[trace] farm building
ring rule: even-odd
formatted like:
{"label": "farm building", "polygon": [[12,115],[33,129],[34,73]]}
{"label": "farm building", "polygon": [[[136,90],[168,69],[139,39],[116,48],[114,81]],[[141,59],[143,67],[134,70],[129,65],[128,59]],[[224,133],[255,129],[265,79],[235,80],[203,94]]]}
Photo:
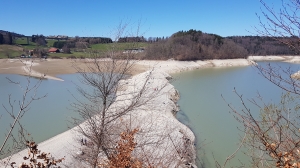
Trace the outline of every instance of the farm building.
{"label": "farm building", "polygon": [[50,53],[59,53],[61,51],[59,49],[55,48],[51,48],[47,51]]}

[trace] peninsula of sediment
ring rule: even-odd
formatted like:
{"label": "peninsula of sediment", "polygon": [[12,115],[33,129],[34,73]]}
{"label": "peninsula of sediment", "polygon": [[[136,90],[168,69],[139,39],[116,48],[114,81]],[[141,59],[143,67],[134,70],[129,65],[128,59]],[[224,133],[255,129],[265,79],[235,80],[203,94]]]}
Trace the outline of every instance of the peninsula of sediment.
{"label": "peninsula of sediment", "polygon": [[[193,133],[189,128],[178,121],[174,115],[179,109],[176,103],[179,98],[179,94],[171,83],[167,80],[171,78],[170,74],[188,70],[199,69],[209,67],[251,66],[255,64],[255,61],[268,61],[272,60],[277,61],[282,61],[298,63],[300,62],[300,57],[295,57],[281,56],[283,57],[273,56],[264,57],[256,56],[251,56],[247,59],[212,60],[200,61],[177,61],[173,60],[161,61],[151,61],[147,60],[137,61],[131,72],[133,76],[125,81],[130,86],[136,85],[136,81],[145,81],[150,72],[153,77],[149,80],[148,89],[158,88],[163,84],[165,85],[160,94],[150,103],[145,105],[137,111],[132,112],[136,117],[136,121],[139,123],[147,125],[147,119],[152,118],[155,122],[155,132],[160,133],[164,130],[163,134],[170,136],[169,141],[166,141],[160,145],[168,148],[157,148],[156,155],[175,154],[168,157],[176,157],[176,148],[171,146],[177,146],[189,153],[189,157],[182,160],[182,164],[186,164],[195,165],[196,154],[194,145],[195,141],[195,137]],[[44,60],[25,60],[21,61],[16,59],[8,59],[4,60],[0,60],[0,73],[7,74],[14,74],[27,75],[30,71],[32,76],[45,78],[53,80],[58,80],[63,82],[63,79],[57,78],[56,75],[61,74],[67,74],[76,73],[76,70],[72,66],[74,60],[65,59],[59,60],[52,59]],[[64,164],[71,165],[78,165],[72,156],[82,148],[78,142],[78,135],[73,128],[38,144],[40,150],[49,152],[56,158],[60,158],[65,157]],[[19,163],[24,162],[22,158],[27,154],[27,150],[24,150],[9,157],[10,160]],[[127,87],[127,90],[121,92],[126,92],[130,93],[132,90],[138,88]],[[28,65],[32,68],[29,72]],[[169,164],[172,165],[178,164],[174,160],[174,164]],[[189,143],[185,143],[188,138]]]}

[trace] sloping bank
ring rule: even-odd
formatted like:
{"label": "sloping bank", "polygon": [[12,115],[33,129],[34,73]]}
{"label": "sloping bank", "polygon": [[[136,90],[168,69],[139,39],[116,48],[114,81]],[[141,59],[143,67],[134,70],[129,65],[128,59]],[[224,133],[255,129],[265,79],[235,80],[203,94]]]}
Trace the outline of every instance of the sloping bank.
{"label": "sloping bank", "polygon": [[[126,83],[126,88],[118,92],[117,99],[110,109],[119,109],[127,103],[125,102],[130,100],[132,94],[138,93],[142,87],[146,82],[145,94],[146,92],[145,98],[153,96],[151,100],[146,102],[137,108],[130,112],[130,117],[133,118],[130,124],[131,128],[137,128],[140,130],[136,136],[137,144],[145,144],[141,152],[141,148],[137,148],[136,153],[143,153],[148,160],[156,165],[167,165],[167,167],[184,167],[191,166],[195,167],[195,160],[196,156],[194,147],[195,137],[191,130],[176,119],[175,114],[179,109],[176,103],[179,97],[179,96],[173,85],[169,84],[170,75],[160,70],[152,70],[136,75],[131,78],[121,82]],[[78,162],[73,156],[76,156],[82,147],[80,143],[81,137],[74,131],[76,128],[69,130],[38,144],[38,149],[51,154],[54,158],[61,158],[65,157],[63,164],[73,167],[81,167],[82,163]],[[25,161],[21,158],[28,155],[26,149],[9,157],[10,161],[17,162],[16,166]],[[123,119],[125,121],[126,117],[125,115]],[[123,99],[125,101],[119,101]]]}
{"label": "sloping bank", "polygon": [[[153,99],[137,109],[131,112],[131,116],[134,116],[134,123],[143,132],[148,132],[148,134],[137,134],[136,140],[138,144],[143,142],[143,140],[147,139],[147,141],[158,142],[144,147],[143,149],[144,153],[149,153],[148,158],[154,162],[158,162],[162,165],[169,167],[195,167],[196,152],[195,151],[195,137],[193,133],[189,128],[178,121],[175,116],[176,113],[179,109],[176,103],[179,98],[179,95],[174,86],[169,83],[170,75],[167,73],[173,73],[186,70],[197,69],[204,67],[243,66],[251,65],[254,62],[243,59],[238,59],[234,60],[226,60],[194,61],[185,62],[179,61],[142,61],[137,63],[146,66],[150,69],[154,68],[154,71],[148,71],[134,76],[124,82],[128,85],[126,90],[119,91],[119,95],[129,95],[123,93],[126,92],[130,93],[137,90],[147,79],[147,89],[152,90],[154,93],[158,88],[159,92]],[[72,156],[76,154],[81,147],[78,136],[74,131],[75,127],[39,144],[39,149],[43,151],[51,153],[53,157],[58,158],[66,157],[64,164],[71,166],[77,167],[79,163]],[[27,149],[11,156],[10,159],[18,164],[24,162],[22,158],[27,155]],[[118,101],[118,104],[114,104],[113,106],[121,106],[122,102]]]}

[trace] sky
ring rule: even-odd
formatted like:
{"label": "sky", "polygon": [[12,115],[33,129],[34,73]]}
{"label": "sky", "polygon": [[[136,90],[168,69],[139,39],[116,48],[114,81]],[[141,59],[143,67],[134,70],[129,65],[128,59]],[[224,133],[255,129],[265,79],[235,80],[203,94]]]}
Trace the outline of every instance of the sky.
{"label": "sky", "polygon": [[[0,30],[10,31],[26,35],[38,34],[49,35],[55,35],[103,37],[114,37],[119,25],[127,25],[126,30],[123,36],[134,34],[142,35],[147,38],[150,37],[168,37],[177,31],[194,29],[207,33],[217,34],[224,37],[231,36],[255,35],[254,26],[259,26],[259,20],[255,13],[261,14],[262,4],[257,0],[160,0],[50,0],[0,0]],[[281,0],[265,0],[266,3],[276,7],[281,6]]]}

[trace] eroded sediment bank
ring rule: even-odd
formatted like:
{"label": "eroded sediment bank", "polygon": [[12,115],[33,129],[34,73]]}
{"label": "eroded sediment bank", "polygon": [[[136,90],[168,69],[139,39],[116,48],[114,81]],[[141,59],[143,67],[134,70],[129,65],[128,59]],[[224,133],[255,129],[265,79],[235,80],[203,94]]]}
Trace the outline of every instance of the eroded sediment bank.
{"label": "eroded sediment bank", "polygon": [[[129,96],[137,92],[145,82],[147,82],[146,93],[156,92],[156,88],[161,88],[154,95],[155,97],[146,103],[130,112],[130,114],[134,119],[131,124],[134,127],[144,130],[150,129],[152,141],[159,141],[159,147],[153,148],[148,147],[143,150],[147,150],[156,157],[165,158],[161,162],[172,166],[180,164],[181,165],[189,164],[194,165],[196,156],[194,147],[195,137],[191,130],[177,120],[174,114],[178,109],[177,104],[178,94],[173,85],[169,83],[170,76],[165,72],[157,70],[144,72],[122,82],[127,84],[126,90],[118,91],[119,99],[123,99],[123,95]],[[77,128],[73,128],[43,142],[38,145],[39,150],[51,153],[52,157],[59,158],[65,157],[64,164],[71,166],[76,166],[79,164],[73,156],[79,151],[81,150],[80,138],[78,134],[75,130]],[[10,160],[19,163],[24,162],[23,157],[27,155],[27,150],[24,150],[11,156]],[[112,109],[116,107],[121,108],[125,103],[121,101],[117,101],[112,105]],[[184,158],[180,157],[177,152],[179,150],[184,152],[186,157]],[[136,139],[137,143],[144,140],[142,136],[137,135]],[[163,141],[161,141],[161,137],[165,137]],[[129,100],[126,96],[125,101]],[[170,159],[173,163],[170,163]]]}
{"label": "eroded sediment bank", "polygon": [[[133,86],[126,89],[126,92],[132,92],[132,89],[138,88],[137,83],[145,80],[147,75],[151,72],[152,77],[147,87],[152,90],[163,85],[165,87],[161,90],[161,94],[151,101],[151,103],[145,105],[137,111],[133,111],[132,114],[136,115],[138,123],[142,123],[146,124],[150,116],[155,122],[155,131],[158,133],[162,133],[169,136],[169,140],[162,144],[163,147],[168,147],[169,149],[160,148],[156,149],[156,155],[163,154],[175,154],[170,156],[174,157],[178,156],[174,147],[174,142],[177,147],[183,147],[184,152],[188,150],[189,158],[181,160],[183,165],[187,163],[194,164],[195,162],[196,154],[194,145],[195,137],[191,130],[176,119],[174,113],[179,110],[176,104],[179,95],[173,86],[167,81],[170,77],[168,73],[173,73],[206,67],[242,66],[253,65],[253,60],[237,59],[235,60],[220,60],[198,61],[175,61],[171,60],[167,61],[140,61],[136,63],[141,67],[136,71],[145,71],[147,72],[140,73],[127,80],[128,85]],[[81,147],[77,133],[75,132],[73,128],[39,144],[39,149],[46,152],[50,152],[55,158],[60,158],[66,156],[65,164],[70,165],[76,165],[76,160],[72,157]],[[12,156],[10,160],[19,163],[23,162],[23,158],[27,153],[26,149]],[[43,62],[38,66],[34,66],[33,69],[41,74],[45,72],[35,70],[35,67],[44,67],[48,64]],[[63,60],[51,60],[51,63],[58,61],[65,61]],[[50,69],[47,70],[49,74],[54,74]],[[62,75],[65,72],[70,72],[70,70],[61,71]],[[162,130],[167,130],[171,132],[165,132]],[[148,71],[149,69],[153,69],[153,71]],[[56,66],[60,66],[59,62]]]}

